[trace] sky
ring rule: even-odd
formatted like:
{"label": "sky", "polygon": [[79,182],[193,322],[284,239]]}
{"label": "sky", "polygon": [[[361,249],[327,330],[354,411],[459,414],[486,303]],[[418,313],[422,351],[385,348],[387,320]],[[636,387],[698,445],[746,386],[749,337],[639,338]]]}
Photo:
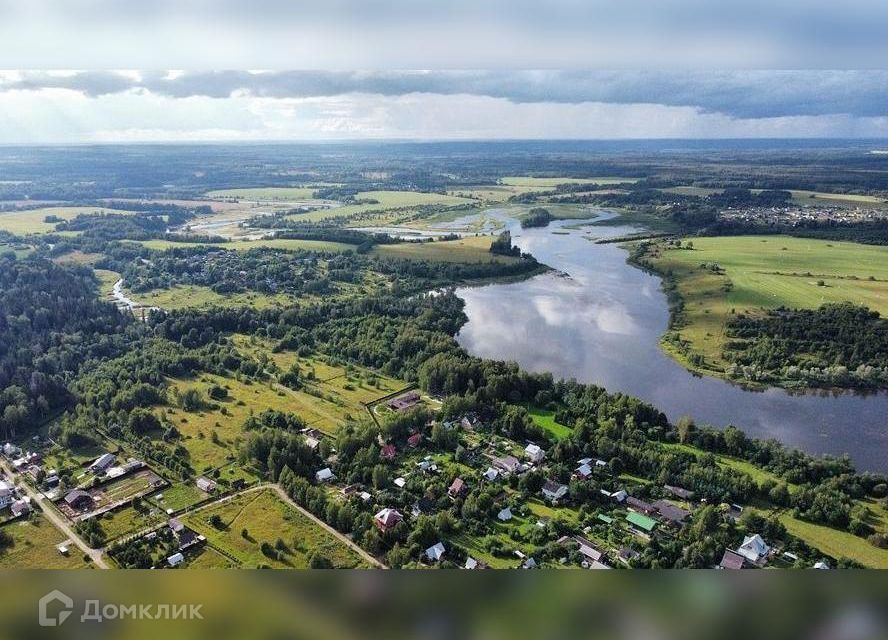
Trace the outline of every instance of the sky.
{"label": "sky", "polygon": [[413,139],[417,140],[719,138],[888,138],[888,71],[701,71],[499,70],[493,71],[0,71],[0,144],[183,141],[296,141]]}

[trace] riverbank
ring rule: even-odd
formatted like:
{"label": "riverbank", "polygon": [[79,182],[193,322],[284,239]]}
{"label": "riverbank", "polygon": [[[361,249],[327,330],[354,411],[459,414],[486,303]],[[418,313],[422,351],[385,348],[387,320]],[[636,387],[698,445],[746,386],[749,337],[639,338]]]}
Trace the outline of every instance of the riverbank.
{"label": "riverbank", "polygon": [[781,308],[816,309],[826,303],[847,301],[887,313],[888,283],[883,281],[888,270],[888,250],[876,247],[779,236],[731,236],[672,241],[635,242],[626,244],[628,263],[660,277],[669,308],[669,324],[660,341],[661,349],[686,369],[696,374],[716,377],[749,389],[781,388],[794,393],[813,391],[873,393],[878,390],[871,382],[849,380],[838,385],[836,379],[784,375],[780,372],[739,366],[725,358],[725,351],[732,342],[728,329],[738,318],[764,318],[769,311]]}

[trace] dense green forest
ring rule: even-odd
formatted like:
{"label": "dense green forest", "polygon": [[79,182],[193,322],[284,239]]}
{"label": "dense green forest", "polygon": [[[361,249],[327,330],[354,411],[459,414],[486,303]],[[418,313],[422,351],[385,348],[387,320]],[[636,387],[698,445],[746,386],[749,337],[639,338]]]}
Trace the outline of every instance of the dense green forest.
{"label": "dense green forest", "polygon": [[812,385],[882,388],[888,383],[888,321],[866,308],[846,303],[825,305],[815,310],[800,310],[780,309],[770,312],[764,318],[738,317],[727,324],[728,335],[731,339],[726,346],[726,357],[736,367],[749,374],[744,377],[757,380],[782,379],[801,381]]}

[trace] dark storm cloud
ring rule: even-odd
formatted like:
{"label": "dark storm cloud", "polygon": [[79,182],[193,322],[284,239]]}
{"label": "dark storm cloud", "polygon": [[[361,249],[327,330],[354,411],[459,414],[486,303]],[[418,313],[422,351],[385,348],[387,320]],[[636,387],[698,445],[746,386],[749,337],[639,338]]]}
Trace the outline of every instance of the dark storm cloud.
{"label": "dark storm cloud", "polygon": [[21,79],[0,86],[9,89],[67,88],[95,96],[142,88],[156,94],[179,98],[198,96],[225,98],[238,91],[257,97],[294,98],[333,96],[356,92],[392,96],[418,92],[447,95],[470,94],[507,99],[515,103],[532,102],[577,103],[581,102],[644,103],[698,107],[704,110],[746,118],[799,115],[850,114],[856,116],[888,116],[888,71],[735,71],[713,72],[565,71],[413,71],[379,72],[292,71],[259,73],[240,71],[189,72],[176,76],[163,72],[142,72],[139,79],[108,71],[91,71],[69,76],[52,76],[42,72],[23,72]]}

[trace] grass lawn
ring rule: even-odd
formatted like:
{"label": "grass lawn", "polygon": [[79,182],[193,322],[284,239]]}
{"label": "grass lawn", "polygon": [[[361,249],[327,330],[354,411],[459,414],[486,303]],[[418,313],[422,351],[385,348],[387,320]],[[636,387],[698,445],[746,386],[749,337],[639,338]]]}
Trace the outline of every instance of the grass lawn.
{"label": "grass lawn", "polygon": [[330,218],[337,218],[353,216],[369,212],[398,210],[428,205],[452,205],[469,204],[473,202],[469,199],[435,193],[431,193],[404,191],[368,191],[356,193],[356,198],[360,200],[370,200],[377,201],[372,203],[350,204],[329,209],[320,209],[306,213],[289,216],[289,219],[301,221],[317,221]]}
{"label": "grass lawn", "polygon": [[[311,555],[317,552],[328,558],[336,568],[367,567],[365,563],[355,551],[337,539],[330,533],[280,499],[272,490],[264,490],[237,496],[220,504],[210,506],[184,518],[185,523],[191,528],[206,536],[208,542],[237,558],[244,567],[270,566],[276,568],[307,568]],[[282,558],[269,558],[262,553],[260,546],[264,541],[274,545],[278,539],[282,539],[287,548]],[[219,515],[226,527],[220,531],[207,523],[212,515]],[[247,530],[248,538],[242,535],[243,528]]]}
{"label": "grass lawn", "polygon": [[212,243],[178,242],[157,239],[141,241],[138,242],[149,249],[164,251],[169,249],[212,246],[230,250],[245,251],[257,248],[268,248],[288,250],[301,250],[323,252],[341,252],[356,248],[352,245],[336,242],[316,240],[284,239],[276,239],[272,238],[257,240],[234,240],[224,243]]}
{"label": "grass lawn", "polygon": [[175,512],[189,507],[207,498],[209,495],[197,488],[193,481],[189,480],[174,484],[151,496],[148,501],[159,508],[164,514],[168,508]]}
{"label": "grass lawn", "polygon": [[110,270],[98,269],[94,269],[94,273],[99,281],[100,294],[104,297],[108,297],[112,295],[114,285],[121,277],[119,273]]}
{"label": "grass lawn", "polygon": [[440,262],[469,263],[504,262],[514,262],[518,258],[491,254],[489,249],[494,237],[490,236],[473,236],[455,240],[415,243],[404,243],[374,246],[373,253],[380,256]]}
{"label": "grass lawn", "polygon": [[870,544],[864,539],[854,535],[828,527],[803,521],[795,518],[787,512],[778,517],[790,534],[803,540],[810,545],[836,558],[848,558],[856,561],[863,565],[871,568],[888,569],[888,550],[878,548]]}
{"label": "grass lawn", "polygon": [[[703,355],[709,368],[715,372],[723,370],[725,363],[721,360],[725,325],[734,313],[761,314],[762,310],[784,306],[792,308],[815,308],[827,302],[849,301],[866,306],[888,316],[888,248],[851,243],[778,236],[739,236],[735,237],[693,238],[693,250],[668,249],[660,242],[651,254],[655,266],[663,272],[671,270],[677,281],[678,291],[685,303],[686,325],[679,330],[680,336],[691,343],[691,349]],[[716,263],[725,271],[722,275],[700,267],[701,263]],[[729,291],[723,290],[728,283],[732,285]],[[817,286],[822,279],[824,286]]]}
{"label": "grass lawn", "polygon": [[70,471],[73,483],[79,483],[77,478],[86,472],[86,466],[108,451],[106,448],[98,444],[69,449],[65,448],[60,445],[54,445],[40,453],[44,457],[43,465],[45,469],[55,469],[61,474]]}
{"label": "grass lawn", "polygon": [[75,250],[57,257],[53,261],[59,264],[67,264],[92,265],[104,256],[102,253],[84,253],[79,250]]}
{"label": "grass lawn", "polygon": [[258,187],[256,188],[238,188],[210,191],[206,195],[211,198],[231,198],[251,200],[274,201],[285,201],[296,200],[301,201],[313,198],[313,193],[318,189],[315,187]]}
{"label": "grass lawn", "polygon": [[572,432],[571,428],[560,424],[555,421],[555,412],[538,408],[530,407],[527,411],[535,423],[545,431],[549,433],[557,439],[562,439],[568,437]]}
{"label": "grass lawn", "polygon": [[28,519],[15,521],[3,526],[2,530],[9,534],[14,540],[13,546],[0,552],[0,569],[27,569],[31,568],[50,569],[76,569],[88,567],[78,548],[72,544],[68,556],[61,555],[55,546],[68,539],[38,512],[34,512]]}
{"label": "grass lawn", "polygon": [[234,568],[238,567],[229,558],[209,547],[205,546],[198,551],[187,555],[184,566],[190,569],[222,569]]}
{"label": "grass lawn", "polygon": [[56,223],[48,223],[43,220],[48,216],[53,215],[64,220],[70,220],[82,214],[102,213],[107,214],[133,215],[133,212],[96,207],[48,207],[32,210],[0,213],[0,231],[7,231],[16,235],[37,234],[45,234],[55,231]]}
{"label": "grass lawn", "polygon": [[158,509],[151,507],[141,513],[131,506],[112,511],[102,515],[98,520],[109,542],[121,537],[155,526],[165,521],[167,517],[165,513]]}

